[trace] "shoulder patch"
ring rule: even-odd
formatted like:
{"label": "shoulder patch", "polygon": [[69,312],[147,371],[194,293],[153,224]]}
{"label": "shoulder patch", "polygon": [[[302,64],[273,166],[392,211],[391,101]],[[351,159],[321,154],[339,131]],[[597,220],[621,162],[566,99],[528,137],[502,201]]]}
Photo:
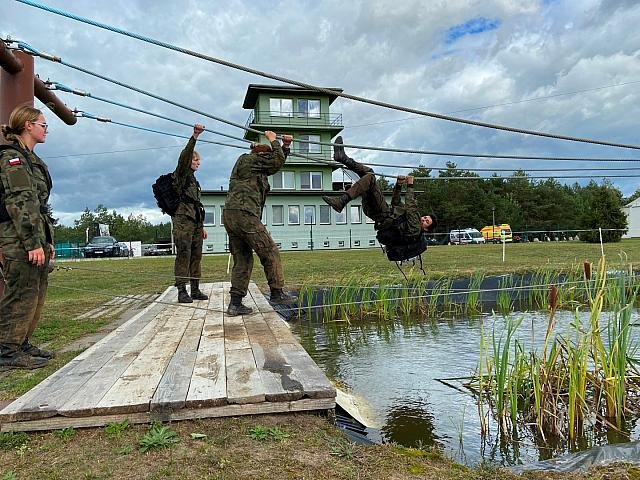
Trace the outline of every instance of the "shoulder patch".
{"label": "shoulder patch", "polygon": [[17,165],[21,164],[21,160],[17,157],[11,159],[7,162],[11,165]]}

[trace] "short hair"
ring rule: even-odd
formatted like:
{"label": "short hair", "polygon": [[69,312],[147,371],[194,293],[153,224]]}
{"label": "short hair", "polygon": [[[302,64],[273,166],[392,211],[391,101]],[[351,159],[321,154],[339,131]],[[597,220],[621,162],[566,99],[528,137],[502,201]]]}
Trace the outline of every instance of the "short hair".
{"label": "short hair", "polygon": [[194,150],[192,156],[193,159],[193,156],[197,157],[198,160],[201,160],[201,157],[198,151]]}
{"label": "short hair", "polygon": [[24,131],[26,122],[35,122],[42,113],[40,110],[28,105],[20,105],[11,112],[8,125],[2,125],[2,134],[7,141],[12,141],[22,143],[20,136]]}
{"label": "short hair", "polygon": [[432,220],[432,224],[430,226],[428,230],[431,231],[435,230],[438,224],[438,220],[437,215],[433,212],[432,212],[424,214],[430,216]]}
{"label": "short hair", "polygon": [[269,145],[255,142],[251,144],[251,153],[255,153],[258,154],[263,153],[267,153],[272,151],[272,147]]}

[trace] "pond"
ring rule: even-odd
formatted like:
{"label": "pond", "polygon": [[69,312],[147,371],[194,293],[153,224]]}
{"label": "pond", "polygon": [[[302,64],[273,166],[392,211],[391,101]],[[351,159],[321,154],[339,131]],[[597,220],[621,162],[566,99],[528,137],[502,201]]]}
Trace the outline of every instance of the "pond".
{"label": "pond", "polygon": [[[623,433],[612,429],[588,430],[570,449],[566,442],[538,442],[527,428],[518,428],[518,435],[508,441],[501,441],[496,423],[490,418],[488,435],[482,436],[477,400],[462,387],[462,379],[472,376],[478,365],[482,327],[489,340],[494,329],[498,336],[505,328],[505,319],[499,315],[483,315],[474,317],[459,316],[448,318],[381,321],[377,319],[348,322],[303,319],[293,323],[292,328],[305,348],[331,379],[369,408],[362,409],[376,427],[367,429],[368,438],[377,442],[393,442],[410,447],[436,446],[461,463],[473,465],[483,461],[504,465],[528,464],[573,451],[587,449],[597,445],[640,439],[639,411],[635,418],[628,420]],[[527,349],[542,345],[549,314],[537,312],[511,313],[511,317],[524,318],[516,333]],[[575,318],[574,312],[558,311],[555,332],[564,333]],[[640,339],[640,313],[636,309],[632,314],[632,336],[635,345]],[[439,380],[443,379],[452,386],[446,385]]]}

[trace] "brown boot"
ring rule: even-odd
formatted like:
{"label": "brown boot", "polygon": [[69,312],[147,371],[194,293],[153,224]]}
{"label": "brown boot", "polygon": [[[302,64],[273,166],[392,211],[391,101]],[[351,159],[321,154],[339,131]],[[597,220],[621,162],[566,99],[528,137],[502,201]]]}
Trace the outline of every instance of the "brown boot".
{"label": "brown boot", "polygon": [[35,369],[44,367],[48,364],[49,360],[45,358],[32,356],[22,351],[19,351],[7,354],[0,356],[0,370],[11,369]]}
{"label": "brown boot", "polygon": [[269,302],[273,304],[279,304],[292,303],[297,301],[296,298],[286,293],[281,289],[271,289],[271,292]]}
{"label": "brown boot", "polygon": [[[357,162],[351,158],[346,155],[345,151],[343,146],[334,145],[334,155],[333,160],[342,164],[347,168],[357,174],[361,177],[368,173],[372,173],[373,171],[371,168]],[[337,136],[333,143],[335,144],[343,145],[343,140],[341,136]]]}
{"label": "brown boot", "polygon": [[323,201],[332,207],[336,212],[340,213],[351,199],[351,198],[347,193],[343,193],[338,197],[332,196],[328,196],[324,195],[321,197]]}
{"label": "brown boot", "polygon": [[55,358],[55,353],[51,351],[43,350],[30,343],[27,339],[21,346],[21,351],[33,357],[39,357],[47,359],[51,359]]}
{"label": "brown boot", "polygon": [[191,283],[191,290],[190,295],[193,300],[207,300],[208,296],[202,292],[199,288],[199,280],[191,280],[190,285]]}

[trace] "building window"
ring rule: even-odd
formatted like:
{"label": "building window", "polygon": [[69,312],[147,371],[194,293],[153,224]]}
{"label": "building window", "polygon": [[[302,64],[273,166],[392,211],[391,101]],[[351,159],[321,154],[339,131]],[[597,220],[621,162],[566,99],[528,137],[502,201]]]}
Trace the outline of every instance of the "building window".
{"label": "building window", "polygon": [[291,117],[293,116],[293,103],[292,99],[282,98],[270,98],[270,116]]}
{"label": "building window", "polygon": [[292,241],[291,244],[291,248],[293,249],[297,249],[298,247],[298,242],[296,241]]}
{"label": "building window", "polygon": [[272,187],[275,189],[295,189],[295,177],[294,172],[290,171],[282,171],[275,173],[272,177]]}
{"label": "building window", "polygon": [[335,216],[335,220],[336,224],[346,224],[347,222],[346,215],[346,211],[344,210],[341,212],[336,212]]}
{"label": "building window", "polygon": [[266,209],[263,208],[261,214],[261,222],[264,226],[265,225],[267,224],[267,220],[266,217],[267,217],[266,213]]}
{"label": "building window", "polygon": [[276,247],[279,249],[281,249],[281,242],[276,242]]}
{"label": "building window", "polygon": [[358,224],[362,223],[361,211],[361,207],[358,205],[354,206],[350,206],[350,212],[351,224]]}
{"label": "building window", "polygon": [[330,217],[331,207],[328,205],[320,205],[319,209],[320,220],[319,218],[319,223],[323,225],[330,224],[331,222],[331,215]]}
{"label": "building window", "polygon": [[299,117],[320,118],[320,100],[299,99],[297,100],[298,114]]}
{"label": "building window", "polygon": [[311,205],[311,206],[307,205],[305,206],[304,207],[304,224],[307,225],[312,225],[316,224],[316,211],[315,206]]}
{"label": "building window", "polygon": [[290,205],[288,208],[288,221],[289,225],[298,225],[300,224],[299,213],[299,206],[297,205]]}
{"label": "building window", "polygon": [[368,224],[374,224],[375,222],[374,220],[365,215],[364,214],[365,222]]}
{"label": "building window", "polygon": [[[314,143],[310,143],[297,141],[295,146],[298,152],[303,153],[308,153],[312,154],[321,153],[321,145]],[[298,135],[298,140],[304,140],[316,142],[320,142],[320,135]]]}
{"label": "building window", "polygon": [[223,226],[224,224],[223,220],[224,214],[224,206],[221,206],[221,211],[220,222],[220,226]]}
{"label": "building window", "polygon": [[205,215],[204,222],[203,222],[205,226],[214,226],[215,224],[215,207],[207,207],[205,210]]}
{"label": "building window", "polygon": [[339,240],[338,243],[338,247],[344,247],[345,243],[344,240]]}
{"label": "building window", "polygon": [[323,247],[330,247],[330,241],[328,240],[324,240],[323,243]]}
{"label": "building window", "polygon": [[353,242],[354,247],[359,247],[360,245],[360,240],[354,240],[354,244]]}
{"label": "building window", "polygon": [[272,208],[272,224],[275,225],[282,225],[284,224],[284,220],[283,205],[273,205]]}
{"label": "building window", "polygon": [[322,190],[322,172],[308,172],[300,172],[300,188],[303,190]]}
{"label": "building window", "polygon": [[371,239],[370,241],[369,239],[369,246],[375,246],[375,240]]}

